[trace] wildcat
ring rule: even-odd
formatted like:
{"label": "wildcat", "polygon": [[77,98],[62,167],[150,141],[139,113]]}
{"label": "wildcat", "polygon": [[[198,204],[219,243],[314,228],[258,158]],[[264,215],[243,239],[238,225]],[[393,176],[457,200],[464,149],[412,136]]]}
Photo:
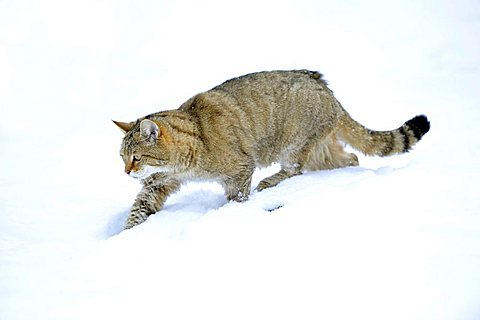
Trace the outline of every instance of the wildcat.
{"label": "wildcat", "polygon": [[343,151],[342,141],[367,155],[387,156],[407,152],[430,130],[430,123],[424,115],[417,116],[406,122],[397,129],[389,131],[373,131],[354,121],[337,100],[320,73],[306,70],[290,71],[273,71],[248,74],[228,81],[206,92],[195,95],[175,110],[163,111],[148,115],[130,123],[113,121],[125,133],[120,153],[125,165],[125,173],[142,181],[143,186],[134,203],[125,224],[126,230],[145,221],[148,216],[160,210],[169,195],[178,190],[182,182],[194,179],[208,179],[217,181],[224,186],[227,200],[246,201],[250,193],[252,175],[256,167],[266,167],[277,161],[281,166],[281,170],[275,174],[262,180],[255,189],[259,191],[276,185],[287,178],[309,171],[355,166],[359,164],[357,155]]}

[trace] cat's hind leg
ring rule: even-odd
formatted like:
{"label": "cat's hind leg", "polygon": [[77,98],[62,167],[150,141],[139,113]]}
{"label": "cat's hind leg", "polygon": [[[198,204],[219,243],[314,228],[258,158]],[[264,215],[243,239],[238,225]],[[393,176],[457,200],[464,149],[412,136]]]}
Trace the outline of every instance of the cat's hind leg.
{"label": "cat's hind leg", "polygon": [[342,145],[338,142],[333,134],[321,140],[317,140],[307,144],[298,152],[290,154],[288,158],[283,162],[281,170],[275,174],[262,180],[258,185],[256,190],[261,191],[267,188],[275,186],[286,179],[301,174],[305,171],[313,171],[338,168],[353,166],[358,166],[358,159],[355,154],[345,152]]}
{"label": "cat's hind leg", "polygon": [[313,171],[340,168],[351,166],[358,166],[359,164],[358,157],[353,153],[347,153],[342,145],[336,139],[335,135],[331,135],[323,140],[318,142],[315,147],[311,149],[308,159],[304,167],[305,171]]}
{"label": "cat's hind leg", "polygon": [[261,191],[267,188],[273,187],[277,185],[284,180],[294,176],[302,174],[304,167],[312,148],[314,148],[317,142],[312,138],[307,141],[301,148],[295,150],[295,149],[283,153],[280,158],[281,170],[275,174],[262,180],[256,188],[257,191]]}
{"label": "cat's hind leg", "polygon": [[267,188],[273,187],[275,186],[284,180],[294,176],[299,175],[301,174],[301,170],[297,170],[294,168],[282,168],[280,171],[275,174],[264,179],[257,185],[256,189],[257,191],[261,191]]}

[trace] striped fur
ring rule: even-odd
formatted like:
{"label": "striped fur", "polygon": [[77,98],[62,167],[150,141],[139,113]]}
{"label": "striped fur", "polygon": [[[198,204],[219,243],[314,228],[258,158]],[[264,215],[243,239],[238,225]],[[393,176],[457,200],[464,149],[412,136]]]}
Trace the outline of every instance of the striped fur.
{"label": "striped fur", "polygon": [[385,156],[407,152],[416,144],[431,127],[425,116],[418,116],[408,121],[397,129],[390,131],[373,131],[353,120],[336,99],[320,73],[305,70],[293,71],[278,71],[255,73],[230,80],[208,91],[192,97],[178,109],[155,113],[129,123],[114,122],[125,134],[120,153],[124,161],[126,173],[142,181],[143,188],[135,201],[125,225],[126,229],[141,223],[150,215],[160,210],[169,195],[178,190],[182,182],[194,179],[215,180],[224,185],[227,200],[245,201],[250,193],[252,173],[256,167],[264,167],[276,162],[281,163],[281,171],[261,181],[257,187],[259,191],[276,185],[283,180],[306,171],[329,169],[359,165],[356,154],[344,152],[342,141],[368,155]]}

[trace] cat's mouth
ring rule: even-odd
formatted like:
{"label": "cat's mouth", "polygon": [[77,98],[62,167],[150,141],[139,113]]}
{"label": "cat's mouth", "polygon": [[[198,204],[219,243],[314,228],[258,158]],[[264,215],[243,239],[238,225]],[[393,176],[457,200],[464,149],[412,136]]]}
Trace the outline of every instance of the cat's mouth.
{"label": "cat's mouth", "polygon": [[136,179],[140,179],[142,180],[147,178],[153,174],[158,173],[167,173],[171,172],[170,168],[163,166],[144,166],[141,170],[135,171],[130,171],[129,176]]}
{"label": "cat's mouth", "polygon": [[141,170],[137,171],[131,171],[129,174],[130,177],[137,179],[142,179],[146,178],[146,172],[145,174],[144,170]]}

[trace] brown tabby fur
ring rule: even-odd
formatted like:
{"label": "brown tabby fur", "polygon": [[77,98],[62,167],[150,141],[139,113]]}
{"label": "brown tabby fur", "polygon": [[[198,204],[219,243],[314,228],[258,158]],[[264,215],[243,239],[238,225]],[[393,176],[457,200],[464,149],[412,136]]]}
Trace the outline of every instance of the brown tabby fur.
{"label": "brown tabby fur", "polygon": [[406,152],[429,130],[429,122],[425,116],[418,116],[408,121],[398,129],[390,131],[372,131],[353,120],[336,99],[320,73],[304,70],[294,71],[278,71],[254,73],[230,80],[206,92],[198,94],[184,103],[179,109],[154,113],[130,123],[115,122],[125,134],[121,149],[121,155],[124,161],[126,173],[143,181],[143,188],[137,197],[125,225],[125,230],[145,221],[148,216],[160,210],[169,195],[179,189],[182,182],[194,179],[209,179],[217,181],[223,185],[228,200],[245,201],[250,194],[251,180],[255,168],[268,166],[275,162],[281,163],[281,171],[261,181],[255,189],[259,191],[276,185],[285,179],[309,171],[359,165],[356,154],[345,152],[340,140],[368,155],[386,156]]}

